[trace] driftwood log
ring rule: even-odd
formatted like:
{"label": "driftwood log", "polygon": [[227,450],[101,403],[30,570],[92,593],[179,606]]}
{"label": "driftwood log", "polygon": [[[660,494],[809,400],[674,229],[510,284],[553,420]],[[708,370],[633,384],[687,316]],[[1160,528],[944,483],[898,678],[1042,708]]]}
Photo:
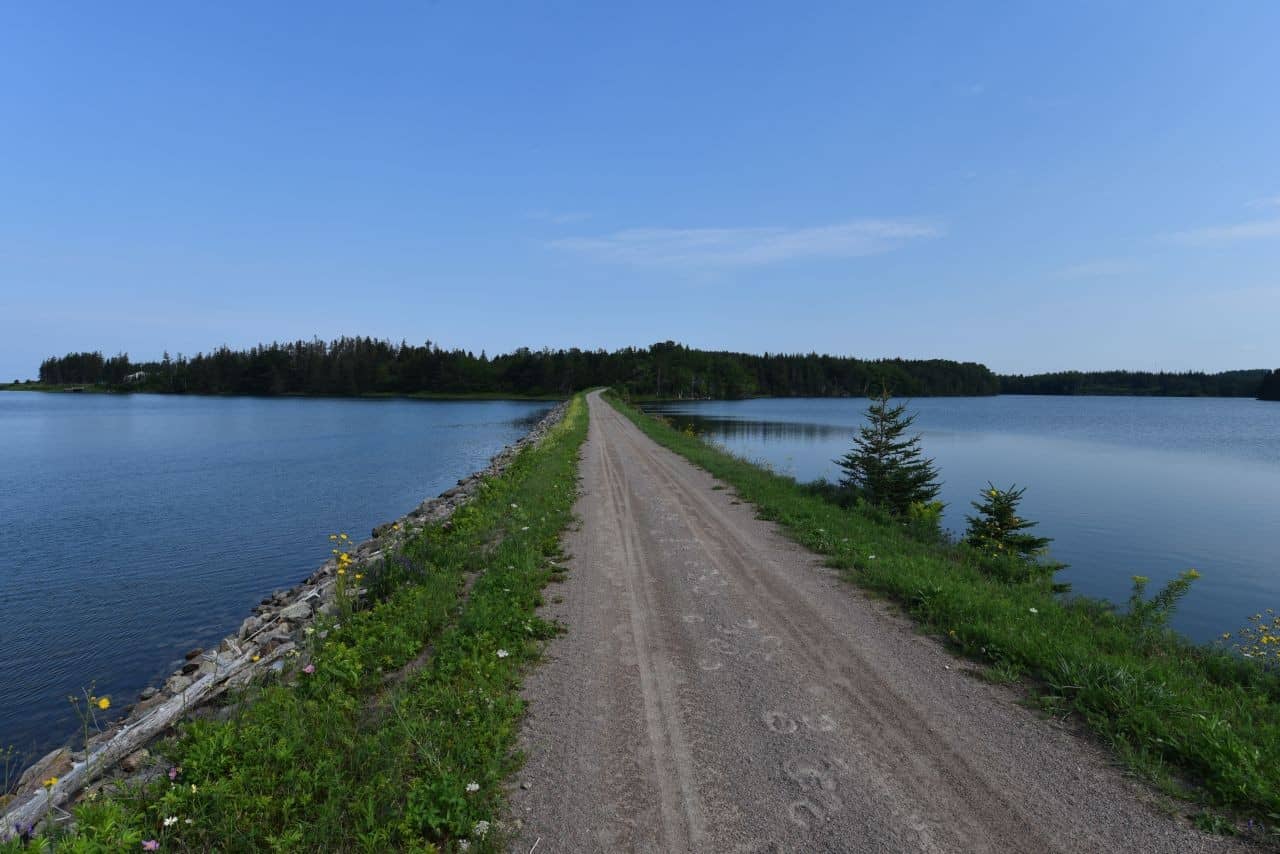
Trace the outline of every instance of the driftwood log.
{"label": "driftwood log", "polygon": [[[82,790],[113,770],[126,757],[151,743],[186,714],[230,689],[243,685],[269,670],[295,648],[298,635],[333,599],[335,562],[331,560],[292,591],[268,598],[242,626],[239,633],[224,639],[217,653],[206,653],[206,660],[214,663],[214,669],[188,682],[184,672],[174,675],[166,686],[169,699],[131,720],[105,742],[88,748],[85,759],[63,774],[54,785],[18,796],[0,819],[0,843],[39,824],[47,814],[72,802]],[[553,408],[527,435],[492,458],[488,467],[458,481],[458,485],[427,501],[393,525],[383,525],[373,531],[373,538],[359,545],[354,555],[357,566],[376,560],[387,547],[421,528],[447,520],[456,508],[470,499],[488,478],[500,474],[525,447],[537,443],[564,415],[567,405],[563,403]],[[182,688],[171,688],[173,679],[181,677]]]}
{"label": "driftwood log", "polygon": [[[29,828],[40,822],[49,811],[71,800],[80,790],[94,782],[126,756],[149,743],[171,726],[187,711],[200,704],[211,694],[225,686],[228,680],[247,670],[252,661],[252,653],[246,652],[220,671],[203,675],[181,693],[172,697],[120,731],[106,742],[89,752],[84,760],[76,764],[52,786],[37,791],[6,812],[0,825],[0,842],[16,835],[18,828]],[[287,649],[281,646],[268,657],[275,658],[283,656]]]}

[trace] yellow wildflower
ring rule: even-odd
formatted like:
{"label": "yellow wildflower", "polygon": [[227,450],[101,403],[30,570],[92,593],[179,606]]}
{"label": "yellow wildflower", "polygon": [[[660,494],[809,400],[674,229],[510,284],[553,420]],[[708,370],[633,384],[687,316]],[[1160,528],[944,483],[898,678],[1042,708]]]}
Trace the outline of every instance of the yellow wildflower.
{"label": "yellow wildflower", "polygon": [[1201,575],[1196,569],[1192,568],[1188,570],[1186,574],[1189,579],[1198,579]]}
{"label": "yellow wildflower", "polygon": [[341,533],[338,537],[342,540],[347,540],[349,536],[345,533]]}
{"label": "yellow wildflower", "polygon": [[258,654],[254,654],[251,658],[251,662],[256,662],[260,660],[261,656]]}
{"label": "yellow wildflower", "polygon": [[337,573],[340,576],[345,575],[346,571],[346,569],[342,567],[338,568]]}
{"label": "yellow wildflower", "polygon": [[97,705],[100,710],[106,710],[110,708],[110,701],[109,697],[104,697],[97,699]]}
{"label": "yellow wildflower", "polygon": [[363,578],[363,574],[362,573],[358,573],[354,575],[355,579],[355,580],[359,581]]}
{"label": "yellow wildflower", "polygon": [[55,776],[45,779],[42,783],[42,785],[47,788],[51,788],[58,783],[58,778]]}
{"label": "yellow wildflower", "polygon": [[328,538],[331,541],[336,541],[338,538],[336,534],[330,534]]}

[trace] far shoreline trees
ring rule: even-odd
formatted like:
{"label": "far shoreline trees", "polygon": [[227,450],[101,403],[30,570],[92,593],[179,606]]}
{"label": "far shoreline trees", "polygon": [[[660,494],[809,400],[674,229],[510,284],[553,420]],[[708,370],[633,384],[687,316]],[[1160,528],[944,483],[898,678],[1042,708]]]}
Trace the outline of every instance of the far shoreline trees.
{"label": "far shoreline trees", "polygon": [[238,351],[225,347],[190,357],[165,355],[161,361],[134,362],[124,353],[107,359],[100,353],[75,353],[48,359],[40,366],[40,381],[49,384],[97,384],[120,389],[167,393],[274,395],[489,394],[561,395],[596,386],[613,386],[633,397],[708,398],[862,396],[868,388],[886,383],[913,396],[995,394],[999,381],[989,369],[977,363],[942,360],[864,359],[814,354],[751,354],[698,350],[667,341],[644,348],[606,350],[518,350],[498,356],[443,349],[429,341],[422,345],[398,344],[370,338],[342,338],[330,343],[318,340],[271,344]]}

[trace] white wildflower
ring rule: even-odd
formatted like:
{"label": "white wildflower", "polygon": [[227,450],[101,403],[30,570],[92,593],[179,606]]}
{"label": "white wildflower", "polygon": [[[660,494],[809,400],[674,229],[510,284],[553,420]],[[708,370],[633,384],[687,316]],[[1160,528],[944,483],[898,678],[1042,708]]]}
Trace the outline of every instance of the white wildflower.
{"label": "white wildflower", "polygon": [[1036,607],[1032,607],[1028,609],[1031,614],[1039,614],[1038,609],[1034,608]]}
{"label": "white wildflower", "polygon": [[498,658],[503,659],[509,656],[509,652],[504,649],[500,649],[496,652]]}
{"label": "white wildflower", "polygon": [[522,526],[521,529],[521,531],[527,531],[529,530],[529,526]]}
{"label": "white wildflower", "polygon": [[477,837],[484,838],[490,828],[490,823],[485,820],[479,820],[474,827],[473,832]]}
{"label": "white wildflower", "polygon": [[468,793],[472,793],[478,791],[480,787],[478,783],[474,781],[467,783],[465,788]]}
{"label": "white wildflower", "polygon": [[470,842],[465,839],[458,841],[458,849],[461,851],[465,851],[469,850],[470,846]]}
{"label": "white wildflower", "polygon": [[170,827],[177,823],[179,819],[175,816],[169,816],[163,819],[163,825],[166,827]]}
{"label": "white wildflower", "polygon": [[876,555],[872,554],[868,554],[868,559],[876,559]]}

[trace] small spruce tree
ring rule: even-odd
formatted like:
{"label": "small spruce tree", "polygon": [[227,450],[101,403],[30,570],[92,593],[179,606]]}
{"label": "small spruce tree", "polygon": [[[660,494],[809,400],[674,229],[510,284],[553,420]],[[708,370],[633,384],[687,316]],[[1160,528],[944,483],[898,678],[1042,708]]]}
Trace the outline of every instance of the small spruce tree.
{"label": "small spruce tree", "polygon": [[935,498],[940,488],[933,460],[922,457],[919,435],[905,436],[917,416],[906,414],[906,404],[890,405],[891,396],[886,386],[873,400],[867,411],[868,424],[860,428],[853,441],[853,449],[836,462],[845,473],[841,481],[842,488],[854,492],[871,504],[905,517],[913,504],[927,504]]}
{"label": "small spruce tree", "polygon": [[980,501],[971,502],[978,515],[967,516],[968,528],[964,541],[979,550],[1016,556],[1032,561],[1044,554],[1052,539],[1026,533],[1038,523],[1020,517],[1016,512],[1026,488],[1018,489],[1016,485],[1004,490],[999,489],[989,482],[987,488],[981,494]]}

